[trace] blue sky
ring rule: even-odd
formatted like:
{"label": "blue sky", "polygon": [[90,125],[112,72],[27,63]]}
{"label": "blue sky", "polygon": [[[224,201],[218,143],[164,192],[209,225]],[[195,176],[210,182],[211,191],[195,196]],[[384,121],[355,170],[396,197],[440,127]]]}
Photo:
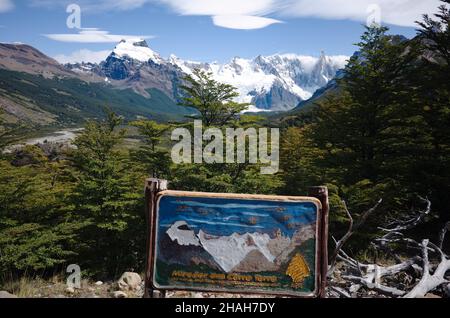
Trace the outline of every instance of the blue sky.
{"label": "blue sky", "polygon": [[159,221],[160,232],[164,232],[177,221],[183,221],[187,222],[191,229],[198,233],[200,229],[210,235],[227,236],[237,233],[241,234],[258,232],[274,235],[279,228],[284,236],[292,237],[293,235],[301,226],[316,223],[317,217],[317,208],[315,204],[311,202],[283,202],[252,200],[243,200],[220,198],[183,198],[171,196],[165,196],[160,200]]}
{"label": "blue sky", "polygon": [[[355,49],[353,43],[357,42],[368,17],[380,17],[382,22],[391,27],[391,33],[402,34],[408,37],[415,36],[414,21],[422,13],[432,13],[439,4],[438,0],[294,0],[141,0],[93,1],[89,0],[75,1],[32,0],[26,1],[0,0],[0,42],[21,42],[29,44],[49,55],[61,59],[98,59],[113,48],[118,38],[128,36],[147,36],[150,47],[165,57],[174,54],[184,59],[225,62],[236,56],[250,58],[260,54],[291,53],[318,56],[323,49],[328,55],[351,55]],[[95,28],[98,30],[80,30],[67,28],[66,21],[69,15],[65,10],[70,3],[78,4],[81,9],[81,28]],[[76,42],[66,38],[66,34],[100,32],[108,32],[109,41],[83,40]],[[378,9],[369,8],[372,3],[378,3]]]}

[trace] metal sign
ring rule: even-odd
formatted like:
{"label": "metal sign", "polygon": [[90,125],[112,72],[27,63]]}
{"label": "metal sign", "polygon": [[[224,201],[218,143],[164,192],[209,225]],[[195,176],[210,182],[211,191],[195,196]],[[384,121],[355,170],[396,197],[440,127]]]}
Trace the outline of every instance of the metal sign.
{"label": "metal sign", "polygon": [[306,297],[316,297],[322,292],[323,260],[323,206],[319,199],[311,197],[290,197],[162,191],[149,197],[150,239],[147,278],[149,288],[157,290],[186,290],[254,294],[267,294]]}

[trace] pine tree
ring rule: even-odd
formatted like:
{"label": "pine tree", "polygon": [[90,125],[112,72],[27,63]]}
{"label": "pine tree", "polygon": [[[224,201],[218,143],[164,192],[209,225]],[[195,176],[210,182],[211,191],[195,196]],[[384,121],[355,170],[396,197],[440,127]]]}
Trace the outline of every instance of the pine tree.
{"label": "pine tree", "polygon": [[137,128],[144,144],[140,146],[138,150],[132,152],[132,159],[142,164],[143,164],[147,175],[164,179],[170,179],[170,170],[171,158],[166,144],[166,147],[160,147],[164,140],[164,138],[171,126],[166,124],[162,124],[149,120],[139,120],[141,121],[132,122],[131,125]]}
{"label": "pine tree", "polygon": [[77,148],[73,153],[71,159],[77,172],[77,184],[74,190],[73,201],[77,214],[89,221],[90,226],[86,227],[83,236],[85,247],[84,251],[87,264],[92,271],[100,270],[104,273],[114,274],[118,271],[130,266],[137,268],[142,260],[143,248],[145,244],[144,236],[145,224],[143,212],[143,204],[142,185],[145,177],[137,171],[129,158],[128,153],[120,148],[124,135],[124,130],[118,128],[122,121],[117,115],[107,110],[105,121],[89,121],[86,125],[84,130],[76,139],[74,143]]}
{"label": "pine tree", "polygon": [[416,189],[421,188],[429,190],[426,194],[433,202],[434,208],[440,213],[442,223],[450,220],[450,198],[448,194],[450,190],[450,9],[450,0],[442,0],[443,4],[439,7],[438,12],[433,18],[425,14],[422,22],[418,22],[419,34],[418,39],[421,50],[422,62],[417,71],[419,75],[416,80],[420,93],[420,109],[426,128],[423,132],[429,139],[429,146],[427,150],[421,157],[422,161],[417,166],[415,184]]}

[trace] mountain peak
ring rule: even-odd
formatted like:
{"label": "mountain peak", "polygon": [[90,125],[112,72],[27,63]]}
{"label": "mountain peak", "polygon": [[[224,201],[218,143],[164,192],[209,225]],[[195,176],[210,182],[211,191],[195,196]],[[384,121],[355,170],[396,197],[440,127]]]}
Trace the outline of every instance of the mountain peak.
{"label": "mountain peak", "polygon": [[113,51],[113,56],[121,58],[128,58],[142,62],[147,62],[151,61],[157,64],[162,64],[163,60],[158,53],[154,52],[148,45],[147,41],[143,39],[135,38],[137,39],[124,39],[117,45]]}
{"label": "mountain peak", "polygon": [[146,40],[139,38],[135,38],[133,39],[122,39],[119,43],[119,44],[126,43],[130,44],[137,47],[144,47],[149,48],[148,44],[146,41]]}

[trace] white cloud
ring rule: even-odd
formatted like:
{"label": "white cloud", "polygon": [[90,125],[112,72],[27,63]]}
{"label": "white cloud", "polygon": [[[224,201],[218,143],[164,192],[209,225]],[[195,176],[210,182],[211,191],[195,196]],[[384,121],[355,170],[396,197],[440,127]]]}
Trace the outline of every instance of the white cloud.
{"label": "white cloud", "polygon": [[14,8],[14,5],[11,0],[0,0],[0,13],[8,11]]}
{"label": "white cloud", "polygon": [[[132,10],[137,9],[149,3],[154,4],[162,4],[167,6],[174,12],[180,15],[188,15],[211,16],[215,25],[226,28],[241,29],[257,29],[266,27],[272,24],[282,22],[265,16],[277,11],[285,0],[183,0],[102,0],[98,1],[88,0],[81,0],[77,2],[81,6],[82,12],[93,12],[113,10]],[[64,0],[60,1],[50,0],[32,0],[32,5],[50,7],[57,5],[68,5],[72,0]]]}
{"label": "white cloud", "polygon": [[282,23],[281,21],[269,18],[260,17],[256,16],[236,15],[222,15],[220,16],[212,16],[213,22],[216,26],[233,29],[239,29],[243,30],[258,29],[264,28],[270,25],[278,23]]}
{"label": "white cloud", "polygon": [[79,63],[84,62],[99,63],[102,61],[104,61],[111,52],[107,50],[101,51],[93,51],[86,49],[82,49],[71,53],[70,55],[60,54],[53,57],[54,59],[63,64],[70,63]]}
{"label": "white cloud", "polygon": [[43,34],[48,38],[53,40],[62,42],[83,43],[116,43],[122,40],[137,39],[150,39],[154,36],[146,35],[125,35],[109,34],[109,32],[96,29],[84,29],[78,33],[69,34]]}
{"label": "white cloud", "polygon": [[[369,15],[368,11],[369,6],[375,4],[381,8],[381,18],[383,23],[401,26],[415,26],[415,21],[421,19],[422,13],[433,14],[442,2],[438,0],[117,0],[113,1],[109,0],[79,0],[78,2],[83,10],[90,11],[113,10],[132,10],[140,8],[147,4],[163,4],[179,15],[188,15],[211,16],[218,26],[232,28],[262,28],[281,21],[274,19],[309,17],[325,19],[346,20],[365,22]],[[58,5],[70,3],[74,0],[31,0],[34,5]],[[11,4],[11,0],[0,0],[0,6],[5,3]],[[272,18],[274,23],[269,23]],[[242,20],[238,21],[239,16]]]}
{"label": "white cloud", "polygon": [[225,0],[153,0],[167,5],[178,14],[185,15],[208,15],[213,16],[213,20],[218,26],[236,28],[262,28],[281,21],[275,20],[271,23],[262,20],[258,21],[256,17],[267,19],[271,17],[283,17],[287,18],[310,17],[341,20],[352,20],[366,23],[370,13],[368,9],[375,4],[381,8],[381,22],[393,25],[415,27],[415,21],[420,20],[423,14],[433,14],[442,2],[438,0],[324,0]]}
{"label": "white cloud", "polygon": [[155,0],[168,5],[176,12],[183,15],[209,15],[213,16],[220,15],[257,15],[259,16],[268,14],[274,11],[284,0],[281,1],[269,0],[204,0]]}
{"label": "white cloud", "polygon": [[363,22],[367,20],[369,14],[368,8],[373,5],[378,5],[380,9],[381,23],[412,27],[416,26],[414,21],[421,20],[422,14],[433,14],[442,2],[438,0],[360,0],[356,1],[352,0],[287,0],[287,5],[278,13],[284,16],[299,17],[313,17],[329,19],[346,19]]}
{"label": "white cloud", "polygon": [[254,1],[235,0],[155,0],[169,6],[172,10],[181,15],[198,15],[211,16],[214,24],[221,27],[235,29],[258,29],[266,27],[276,23],[281,23],[281,21],[266,17],[265,16],[278,10],[281,2],[272,0],[252,0]]}

